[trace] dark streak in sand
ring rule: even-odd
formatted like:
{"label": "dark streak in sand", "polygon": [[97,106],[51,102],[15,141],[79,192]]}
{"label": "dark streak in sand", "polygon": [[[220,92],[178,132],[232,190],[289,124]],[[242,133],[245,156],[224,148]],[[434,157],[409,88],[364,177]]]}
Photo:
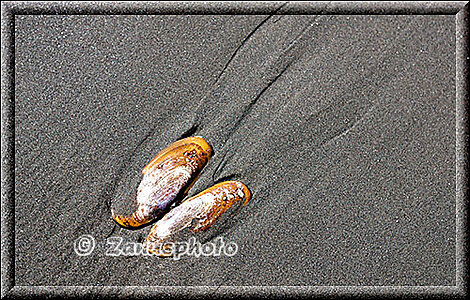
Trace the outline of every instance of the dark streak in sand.
{"label": "dark streak in sand", "polygon": [[[15,17],[15,285],[144,285],[148,286],[185,285],[227,285],[455,285],[455,20],[453,16],[286,16],[272,18],[289,7],[284,4],[269,16],[59,16],[24,15]],[[106,237],[119,235],[135,242],[147,235],[149,228],[131,232],[115,226],[110,217],[110,202],[117,194],[130,197],[140,171],[157,152],[178,139],[201,134],[213,147],[215,154],[190,192],[194,193],[226,179],[242,180],[253,192],[252,201],[205,238],[220,236],[240,246],[236,257],[184,258],[177,262],[143,257],[106,257],[102,246],[89,257],[77,257],[73,251],[73,241],[83,234],[92,234],[104,245]]]}

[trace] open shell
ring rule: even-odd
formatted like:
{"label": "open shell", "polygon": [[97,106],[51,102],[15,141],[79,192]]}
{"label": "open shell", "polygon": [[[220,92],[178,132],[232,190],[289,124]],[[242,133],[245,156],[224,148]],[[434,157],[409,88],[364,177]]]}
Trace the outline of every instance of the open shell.
{"label": "open shell", "polygon": [[142,178],[138,188],[134,203],[135,209],[131,215],[121,215],[112,208],[112,216],[115,221],[122,226],[128,228],[137,228],[146,224],[159,217],[168,210],[171,205],[184,197],[188,190],[193,185],[199,174],[210,158],[212,153],[210,145],[201,137],[190,137],[178,141],[161,151],[142,171]]}
{"label": "open shell", "polygon": [[149,235],[144,243],[144,247],[150,252],[162,256],[171,256],[172,252],[169,248],[173,242],[177,242],[176,239],[179,233],[187,229],[194,232],[203,231],[207,229],[225,212],[235,203],[239,201],[241,205],[246,205],[251,198],[251,194],[248,188],[242,183],[238,181],[227,181],[215,185],[207,189],[193,197],[189,198],[173,209],[169,212],[153,226]]}

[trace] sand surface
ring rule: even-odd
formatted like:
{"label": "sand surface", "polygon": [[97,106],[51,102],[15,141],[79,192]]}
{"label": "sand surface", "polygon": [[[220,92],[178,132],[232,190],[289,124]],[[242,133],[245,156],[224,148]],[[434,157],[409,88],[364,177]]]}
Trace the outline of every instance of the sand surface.
{"label": "sand surface", "polygon": [[[16,16],[15,57],[15,285],[150,285],[155,286],[182,285],[455,285],[455,16],[411,16],[52,16]],[[130,241],[140,241],[149,233],[149,227],[133,232],[118,227],[111,218],[109,207],[118,190],[126,190],[132,198],[138,173],[157,152],[187,134],[203,136],[216,152],[189,194],[193,195],[223,179],[242,180],[253,192],[253,200],[215,235],[239,246],[235,257],[185,257],[178,261],[139,256],[107,257],[106,237],[124,237]],[[74,253],[74,241],[83,234],[91,234],[98,244],[92,255],[81,257]]]}

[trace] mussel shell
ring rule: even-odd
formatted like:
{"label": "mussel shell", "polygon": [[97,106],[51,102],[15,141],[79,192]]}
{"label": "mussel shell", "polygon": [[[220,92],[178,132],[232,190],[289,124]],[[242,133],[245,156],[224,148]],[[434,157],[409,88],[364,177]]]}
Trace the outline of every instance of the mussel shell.
{"label": "mussel shell", "polygon": [[133,209],[131,214],[117,211],[115,206],[112,209],[112,218],[120,225],[127,228],[138,228],[146,224],[159,217],[168,210],[171,205],[183,199],[188,190],[194,183],[203,168],[207,163],[212,154],[212,150],[209,144],[202,137],[190,137],[176,142],[161,151],[147,166],[143,168],[141,180],[134,198],[123,201],[133,201]]}
{"label": "mussel shell", "polygon": [[247,204],[251,197],[251,193],[247,187],[242,183],[238,181],[227,181],[215,185],[192,197],[185,200],[169,212],[161,219],[154,224],[149,235],[144,243],[144,247],[150,252],[160,256],[171,256],[171,249],[169,249],[171,243],[179,242],[178,239],[184,236],[184,231],[198,232],[208,230],[216,220],[236,203],[238,203],[242,206]]}

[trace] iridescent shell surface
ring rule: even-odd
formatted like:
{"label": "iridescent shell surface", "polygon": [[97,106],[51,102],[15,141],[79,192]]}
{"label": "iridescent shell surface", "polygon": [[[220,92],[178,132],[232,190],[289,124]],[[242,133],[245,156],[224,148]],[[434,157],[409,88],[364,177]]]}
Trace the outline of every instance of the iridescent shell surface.
{"label": "iridescent shell surface", "polygon": [[178,141],[161,151],[142,171],[142,178],[138,187],[134,203],[135,209],[131,215],[122,215],[112,210],[112,215],[114,220],[123,227],[132,228],[137,228],[146,224],[159,217],[168,210],[172,204],[182,199],[189,189],[194,183],[202,169],[207,163],[212,154],[212,150],[209,144],[201,137],[190,137]]}
{"label": "iridescent shell surface", "polygon": [[162,256],[168,256],[168,251],[160,251],[165,248],[168,242],[172,243],[181,231],[188,230],[195,232],[203,231],[207,229],[225,212],[236,202],[240,202],[241,205],[246,205],[251,198],[251,194],[248,188],[242,183],[238,181],[227,181],[215,185],[207,189],[193,197],[189,198],[173,209],[169,212],[153,226],[149,235],[144,243],[145,248],[150,252]]}

